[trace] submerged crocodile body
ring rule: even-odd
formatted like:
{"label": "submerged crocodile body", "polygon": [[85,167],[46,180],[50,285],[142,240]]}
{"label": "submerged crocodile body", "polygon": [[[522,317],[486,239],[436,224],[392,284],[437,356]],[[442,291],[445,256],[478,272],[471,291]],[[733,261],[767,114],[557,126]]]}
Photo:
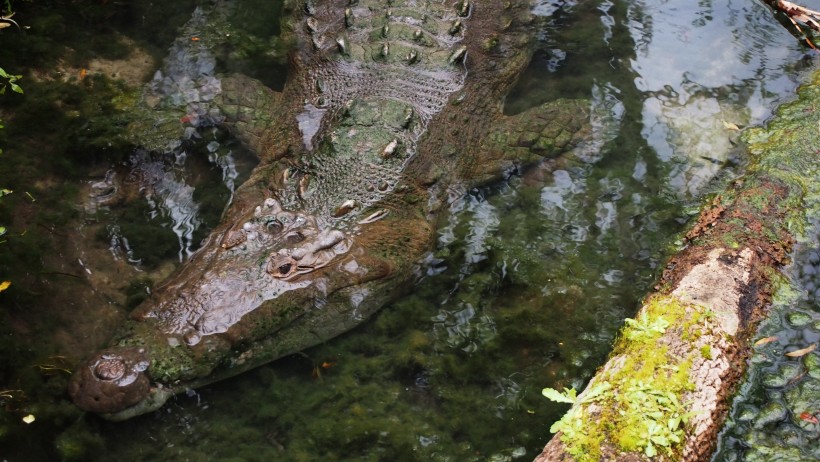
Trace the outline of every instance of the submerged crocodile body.
{"label": "submerged crocodile body", "polygon": [[586,102],[560,100],[509,118],[502,114],[503,98],[529,60],[534,36],[528,0],[310,0],[287,6],[286,29],[297,38],[288,84],[279,94],[246,77],[224,77],[218,101],[229,128],[259,156],[260,162],[248,181],[238,189],[221,222],[196,253],[136,309],[110,346],[77,368],[68,389],[77,406],[119,421],[158,408],[173,394],[227,377],[327,340],[353,328],[408,288],[424,255],[433,248],[436,219],[452,195],[497,177],[516,165],[562,154],[587,136],[589,127]]}

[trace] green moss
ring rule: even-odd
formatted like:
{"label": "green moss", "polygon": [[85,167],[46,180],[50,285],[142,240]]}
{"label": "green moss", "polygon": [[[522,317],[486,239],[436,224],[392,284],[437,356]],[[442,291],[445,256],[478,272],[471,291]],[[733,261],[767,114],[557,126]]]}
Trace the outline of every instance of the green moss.
{"label": "green moss", "polygon": [[711,348],[709,345],[703,345],[700,349],[701,356],[705,359],[708,360],[712,360],[713,356]]}
{"label": "green moss", "polygon": [[[667,330],[687,331],[704,317],[703,308],[683,303],[671,296],[654,296],[647,300],[638,320],[627,322],[615,347],[613,355],[619,358],[620,365],[601,375],[581,402],[552,428],[563,432],[561,439],[570,454],[578,461],[594,461],[600,458],[602,441],[615,441],[620,450],[643,453],[650,458],[662,450],[669,456],[680,450],[687,414],[681,400],[682,394],[693,389],[689,374],[695,355],[704,352],[691,351],[682,356],[672,354],[660,339]],[[595,402],[594,415],[589,404]]]}

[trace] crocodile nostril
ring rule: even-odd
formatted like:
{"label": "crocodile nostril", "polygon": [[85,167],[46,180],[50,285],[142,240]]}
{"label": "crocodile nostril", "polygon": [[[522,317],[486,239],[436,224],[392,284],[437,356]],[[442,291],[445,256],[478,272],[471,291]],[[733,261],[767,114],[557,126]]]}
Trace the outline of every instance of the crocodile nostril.
{"label": "crocodile nostril", "polygon": [[103,356],[94,368],[94,375],[101,380],[110,381],[116,380],[124,376],[126,372],[126,365],[122,358],[119,357]]}
{"label": "crocodile nostril", "polygon": [[296,244],[301,242],[305,239],[304,235],[300,232],[296,231],[289,234],[285,238],[288,243],[292,244]]}
{"label": "crocodile nostril", "polygon": [[276,233],[280,232],[283,228],[283,224],[277,220],[276,219],[272,219],[272,220],[266,223],[266,227],[269,233]]}
{"label": "crocodile nostril", "polygon": [[146,372],[150,363],[147,353],[142,348],[126,347],[115,347],[102,352],[78,368],[72,376],[68,386],[68,392],[74,402],[83,410],[101,413],[119,412],[144,400],[151,394],[151,382]]}

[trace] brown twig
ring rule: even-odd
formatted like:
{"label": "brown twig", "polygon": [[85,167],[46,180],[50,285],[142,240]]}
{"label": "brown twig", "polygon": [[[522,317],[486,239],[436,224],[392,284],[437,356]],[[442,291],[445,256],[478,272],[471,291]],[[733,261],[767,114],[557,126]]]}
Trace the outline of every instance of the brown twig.
{"label": "brown twig", "polygon": [[812,10],[785,0],[767,0],[768,4],[785,15],[796,29],[800,32],[808,46],[815,50],[818,50],[809,35],[804,33],[800,26],[802,24],[820,33],[820,12]]}

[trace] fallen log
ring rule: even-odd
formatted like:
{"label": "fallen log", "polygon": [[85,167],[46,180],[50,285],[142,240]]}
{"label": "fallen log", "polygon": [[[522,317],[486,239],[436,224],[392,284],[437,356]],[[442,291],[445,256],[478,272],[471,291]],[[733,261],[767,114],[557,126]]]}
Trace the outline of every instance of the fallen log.
{"label": "fallen log", "polygon": [[777,12],[781,13],[791,24],[794,28],[796,32],[800,34],[803,41],[811,48],[817,50],[817,48],[812,37],[805,33],[799,25],[802,24],[817,32],[820,32],[820,12],[812,10],[797,4],[783,0],[765,0],[767,4]]}
{"label": "fallen log", "polygon": [[662,460],[703,461],[711,457],[734,391],[743,375],[751,347],[749,341],[761,319],[765,318],[774,290],[786,282],[780,270],[787,263],[794,238],[807,223],[803,203],[820,194],[820,71],[815,72],[810,82],[800,87],[797,100],[781,106],[767,127],[747,130],[743,137],[751,160],[745,174],[720,194],[711,199],[684,237],[685,247],[669,261],[654,292],[646,297],[635,319],[627,320],[606,363],[576,398],[574,390],[545,390],[545,395],[554,400],[574,403],[568,412],[551,430],[557,432],[535,461],[617,461]]}

